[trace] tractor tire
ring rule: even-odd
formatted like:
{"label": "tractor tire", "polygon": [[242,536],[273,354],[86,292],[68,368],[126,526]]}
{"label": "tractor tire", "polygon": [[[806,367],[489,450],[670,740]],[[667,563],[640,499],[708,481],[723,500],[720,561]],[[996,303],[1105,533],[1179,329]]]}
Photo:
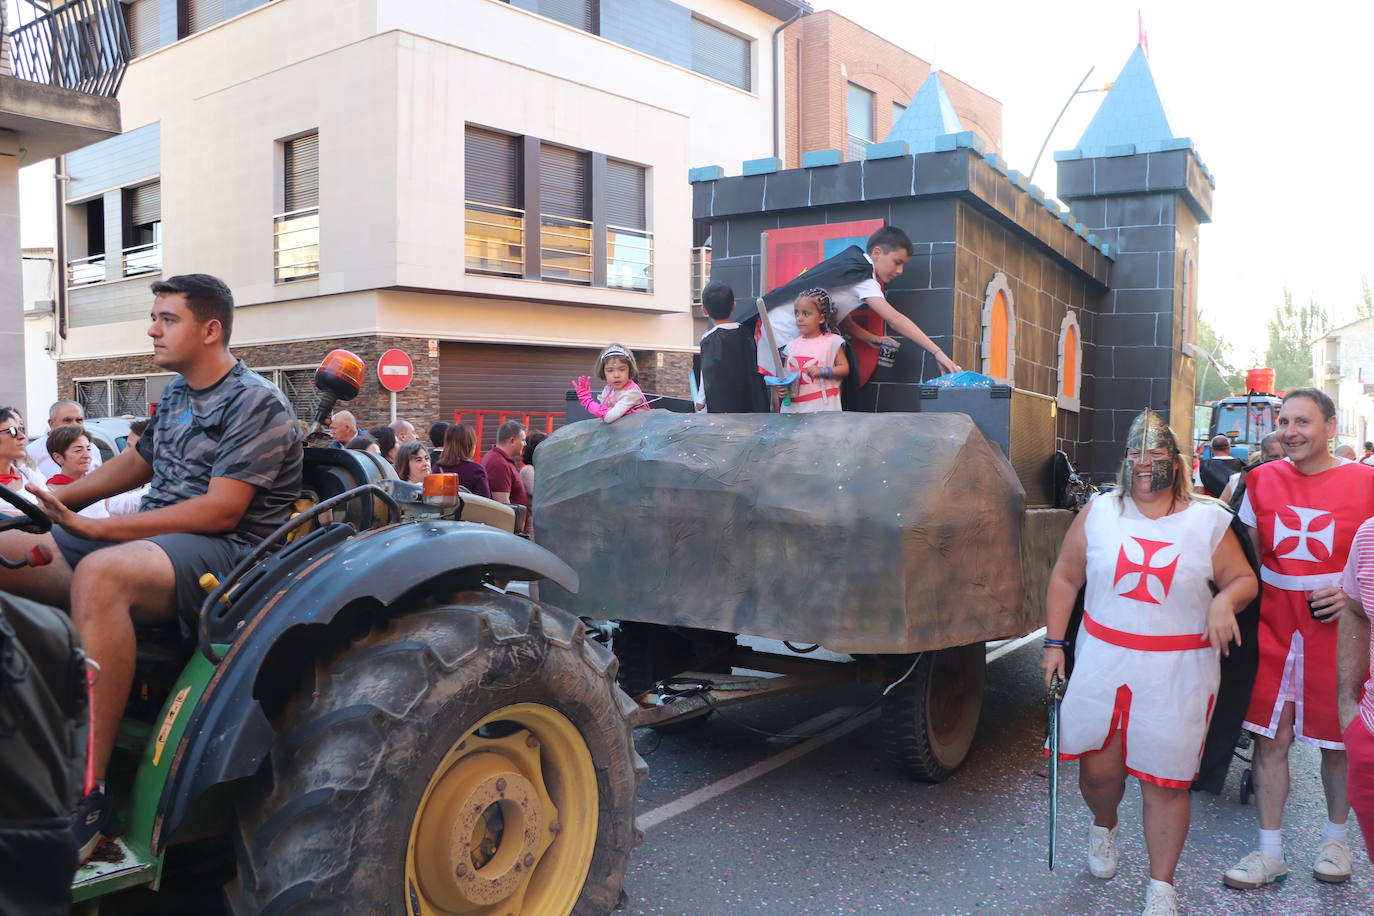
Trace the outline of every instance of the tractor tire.
{"label": "tractor tire", "polygon": [[[982,705],[986,657],[983,643],[967,645],[923,653],[909,676],[882,699],[881,722],[886,752],[892,762],[911,779],[933,783],[947,780],[966,758],[976,731]],[[889,671],[893,679],[901,676],[911,666],[911,655],[891,660]]]}
{"label": "tractor tire", "polygon": [[419,607],[384,621],[334,657],[317,660],[313,676],[282,711],[271,756],[238,805],[237,875],[225,890],[234,914],[401,914],[412,916],[457,913],[607,914],[620,902],[630,851],[641,836],[634,823],[635,789],[648,770],[634,749],[627,717],[635,706],[615,685],[615,658],[585,635],[578,618],[517,596],[475,591],[460,594],[455,605]]}
{"label": "tractor tire", "polygon": [[[730,674],[730,659],[736,644],[736,635],[732,633],[622,620],[618,625],[612,646],[620,664],[617,680],[619,685],[635,701],[663,679],[687,671]],[[650,727],[660,734],[678,734],[698,729],[713,713],[712,709],[699,715]]]}

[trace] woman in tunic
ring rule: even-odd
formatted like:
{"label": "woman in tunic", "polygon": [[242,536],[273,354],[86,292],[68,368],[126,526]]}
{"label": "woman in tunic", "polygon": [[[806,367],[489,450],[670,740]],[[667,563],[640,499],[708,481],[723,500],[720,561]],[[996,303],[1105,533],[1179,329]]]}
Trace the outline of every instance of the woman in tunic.
{"label": "woman in tunic", "polygon": [[1075,669],[1061,708],[1060,758],[1080,760],[1080,790],[1094,817],[1089,833],[1088,866],[1095,878],[1111,879],[1117,872],[1117,812],[1129,773],[1140,781],[1150,874],[1145,916],[1171,916],[1177,912],[1173,880],[1189,825],[1189,788],[1196,775],[1219,682],[1219,654],[1240,638],[1234,615],[1255,596],[1258,584],[1229,525],[1230,513],[1220,502],[1193,493],[1190,474],[1171,429],[1148,409],[1132,422],[1117,492],[1097,496],[1078,516],[1066,536],[1049,586],[1043,667],[1046,681],[1064,674],[1064,645],[1069,617],[1079,589],[1086,584],[1085,612],[1077,643]]}

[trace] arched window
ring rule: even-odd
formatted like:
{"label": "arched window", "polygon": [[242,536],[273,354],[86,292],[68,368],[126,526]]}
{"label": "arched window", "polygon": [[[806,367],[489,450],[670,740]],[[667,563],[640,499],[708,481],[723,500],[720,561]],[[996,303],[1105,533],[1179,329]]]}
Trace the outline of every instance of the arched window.
{"label": "arched window", "polygon": [[1016,323],[1013,297],[1005,275],[999,272],[993,278],[986,290],[984,307],[982,315],[982,373],[1003,384],[1013,385],[1016,356],[1015,347],[1015,333]]}
{"label": "arched window", "polygon": [[1193,251],[1189,249],[1184,251],[1182,272],[1181,295],[1181,322],[1180,347],[1185,348],[1190,344],[1197,344],[1197,323],[1195,269]]}
{"label": "arched window", "polygon": [[1060,407],[1077,412],[1080,408],[1082,353],[1081,335],[1076,315],[1073,311],[1068,311],[1061,323],[1058,347],[1058,374],[1057,399]]}

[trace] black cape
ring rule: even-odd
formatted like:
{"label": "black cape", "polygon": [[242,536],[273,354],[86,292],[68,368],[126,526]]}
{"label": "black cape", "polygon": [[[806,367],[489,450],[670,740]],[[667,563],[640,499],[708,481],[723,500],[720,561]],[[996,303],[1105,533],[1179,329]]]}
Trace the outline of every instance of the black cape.
{"label": "black cape", "polygon": [[[859,246],[851,245],[840,252],[808,269],[798,277],[764,294],[765,307],[770,311],[777,307],[794,301],[800,293],[810,288],[819,287],[829,291],[849,287],[873,276],[873,266]],[[743,324],[747,322],[751,335],[758,316],[756,302],[747,301],[737,306],[733,319]]]}
{"label": "black cape", "polygon": [[737,328],[716,328],[703,338],[700,345],[700,376],[704,388],[707,411],[712,414],[727,413],[770,412],[769,399],[762,378],[757,371],[757,351],[752,327],[741,326]]}
{"label": "black cape", "polygon": [[1200,462],[1198,470],[1199,478],[1203,487],[1207,494],[1215,498],[1220,496],[1229,481],[1231,475],[1242,470],[1245,465],[1239,459],[1229,456],[1204,459]]}

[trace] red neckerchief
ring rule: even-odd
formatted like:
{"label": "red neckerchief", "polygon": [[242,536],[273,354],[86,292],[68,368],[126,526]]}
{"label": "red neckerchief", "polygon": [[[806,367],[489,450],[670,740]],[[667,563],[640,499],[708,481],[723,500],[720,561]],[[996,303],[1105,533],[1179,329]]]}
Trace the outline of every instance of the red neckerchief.
{"label": "red neckerchief", "polygon": [[0,485],[7,486],[19,482],[22,478],[16,466],[11,466],[15,468],[11,473],[0,473]]}
{"label": "red neckerchief", "polygon": [[48,485],[57,486],[66,485],[75,482],[75,479],[68,476],[63,473],[60,473],[48,479],[47,483]]}

